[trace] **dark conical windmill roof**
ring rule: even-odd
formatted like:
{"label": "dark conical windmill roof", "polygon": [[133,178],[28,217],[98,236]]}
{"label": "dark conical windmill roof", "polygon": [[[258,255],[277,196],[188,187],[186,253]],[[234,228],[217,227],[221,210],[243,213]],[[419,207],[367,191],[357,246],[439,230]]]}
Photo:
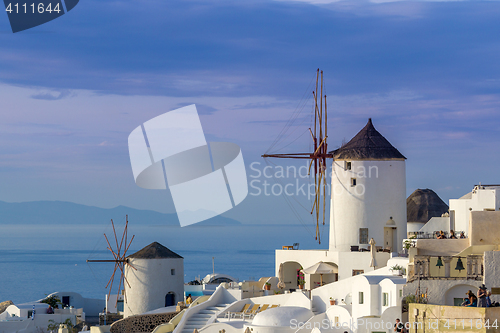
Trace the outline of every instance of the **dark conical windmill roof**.
{"label": "dark conical windmill roof", "polygon": [[433,190],[429,189],[416,189],[407,199],[407,222],[427,222],[433,217],[441,217],[443,213],[448,212],[449,207],[443,201]]}
{"label": "dark conical windmill roof", "polygon": [[354,138],[352,138],[349,142],[338,149],[331,152],[334,159],[370,160],[375,159],[375,160],[380,159],[382,160],[387,159],[406,159],[397,149],[374,128],[370,117],[367,124]]}
{"label": "dark conical windmill roof", "polygon": [[130,258],[147,259],[154,259],[177,258],[184,258],[162,245],[157,242],[154,242],[149,245],[145,247],[137,252],[127,257]]}

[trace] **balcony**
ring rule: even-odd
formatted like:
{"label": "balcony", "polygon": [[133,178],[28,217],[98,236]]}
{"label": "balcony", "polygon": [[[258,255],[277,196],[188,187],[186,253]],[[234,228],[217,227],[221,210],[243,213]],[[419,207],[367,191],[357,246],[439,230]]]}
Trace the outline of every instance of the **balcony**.
{"label": "balcony", "polygon": [[454,256],[414,256],[414,261],[408,265],[408,283],[419,279],[423,280],[438,279],[457,279],[478,280],[482,280],[484,271],[483,262],[483,255],[470,255],[462,257]]}

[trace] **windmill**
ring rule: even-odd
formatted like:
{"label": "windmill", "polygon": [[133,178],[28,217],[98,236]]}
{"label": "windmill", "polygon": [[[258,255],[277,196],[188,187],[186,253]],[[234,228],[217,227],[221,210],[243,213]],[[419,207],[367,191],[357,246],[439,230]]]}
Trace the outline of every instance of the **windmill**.
{"label": "windmill", "polygon": [[[269,158],[310,159],[308,175],[311,175],[311,168],[314,175],[315,191],[313,204],[310,213],[314,216],[316,223],[315,239],[321,244],[320,228],[320,224],[325,225],[326,197],[326,172],[327,168],[326,159],[333,156],[327,152],[327,110],[326,95],[323,96],[323,71],[317,68],[315,90],[312,92],[314,99],[313,111],[314,115],[314,122],[313,129],[309,128],[309,131],[312,138],[313,148],[311,152],[301,153],[271,154],[265,154],[261,157]],[[320,83],[320,90],[318,95],[318,84]]]}
{"label": "windmill", "polygon": [[[87,259],[86,262],[115,262],[114,270],[105,288],[107,289],[109,285],[108,302],[110,297],[114,279],[116,273],[119,268],[121,273],[119,281],[118,294],[120,294],[120,290],[122,281],[126,282],[130,288],[130,285],[124,273],[125,264],[129,266],[136,270],[138,270],[131,265],[126,257],[126,254],[135,236],[134,234],[127,245],[128,229],[128,215],[126,215],[126,222],[120,243],[119,244],[118,239],[116,231],[113,220],[111,220],[116,246],[116,250],[114,250],[110,243],[106,234],[104,233],[105,238],[108,246],[107,248],[112,254],[114,259],[104,260],[93,260]],[[116,302],[118,302],[118,297]]]}

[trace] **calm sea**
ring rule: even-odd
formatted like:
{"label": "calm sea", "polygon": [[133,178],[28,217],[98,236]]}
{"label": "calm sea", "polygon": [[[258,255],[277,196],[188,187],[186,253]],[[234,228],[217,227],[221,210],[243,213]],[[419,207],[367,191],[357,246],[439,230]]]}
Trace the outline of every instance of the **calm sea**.
{"label": "calm sea", "polygon": [[[0,225],[0,301],[11,300],[15,303],[28,302],[42,298],[47,294],[57,291],[73,291],[90,298],[103,298],[106,293],[105,287],[113,271],[114,263],[86,263],[86,259],[112,259],[112,254],[107,249],[104,232],[111,241],[115,239],[110,225]],[[215,257],[215,271],[233,276],[241,281],[274,275],[274,250],[295,243],[300,243],[300,249],[328,248],[328,229],[325,228],[322,245],[318,245],[311,234],[313,228],[300,225],[251,225],[229,226],[191,227],[184,228],[160,226],[129,226],[129,237],[136,235],[128,253],[131,254],[156,241],[184,257],[185,282],[212,273],[212,257]],[[121,235],[123,225],[117,227],[117,234]],[[117,279],[112,292],[117,293]]]}

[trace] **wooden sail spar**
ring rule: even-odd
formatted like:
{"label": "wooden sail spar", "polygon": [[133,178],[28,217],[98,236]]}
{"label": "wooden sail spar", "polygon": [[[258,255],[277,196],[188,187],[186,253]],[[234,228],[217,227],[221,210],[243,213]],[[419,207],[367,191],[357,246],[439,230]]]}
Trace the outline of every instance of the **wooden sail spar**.
{"label": "wooden sail spar", "polygon": [[[313,152],[278,154],[265,154],[261,157],[268,158],[310,159],[309,170],[309,176],[313,169],[315,185],[315,193],[312,208],[310,213],[314,215],[316,222],[316,232],[315,237],[321,245],[320,229],[319,226],[325,224],[326,202],[326,181],[327,159],[333,156],[328,153],[327,146],[328,131],[327,122],[327,108],[326,95],[323,95],[323,89],[324,85],[323,78],[323,71],[317,68],[315,90],[313,91],[314,103],[314,122],[313,129],[309,128],[313,143]],[[318,91],[318,84],[320,90]]]}
{"label": "wooden sail spar", "polygon": [[[95,260],[87,259],[87,262],[115,262],[114,270],[105,288],[107,289],[109,285],[108,302],[110,297],[113,285],[114,278],[117,271],[119,269],[121,273],[119,281],[118,294],[120,294],[121,285],[122,281],[126,282],[130,288],[130,285],[124,273],[126,264],[137,271],[137,269],[131,265],[126,257],[126,254],[135,236],[134,234],[127,245],[128,229],[128,215],[126,215],[126,222],[120,243],[118,242],[118,238],[116,234],[116,230],[112,218],[111,220],[116,246],[116,251],[114,250],[105,233],[104,236],[108,245],[107,249],[112,253],[114,259],[104,260]],[[118,297],[116,302],[118,302]]]}

